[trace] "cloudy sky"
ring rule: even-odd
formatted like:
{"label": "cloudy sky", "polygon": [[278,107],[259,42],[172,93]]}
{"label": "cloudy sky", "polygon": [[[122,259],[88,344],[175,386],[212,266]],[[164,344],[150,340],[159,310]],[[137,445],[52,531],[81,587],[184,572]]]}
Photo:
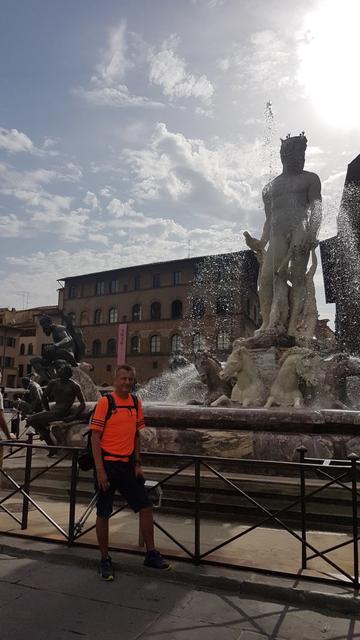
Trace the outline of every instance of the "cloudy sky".
{"label": "cloudy sky", "polygon": [[[242,249],[244,229],[260,235],[264,217],[260,193],[270,174],[278,169],[279,137],[305,130],[309,141],[306,169],[318,172],[323,183],[324,207],[323,238],[332,235],[347,163],[360,152],[359,130],[358,33],[360,6],[359,0],[304,0],[300,3],[281,0],[26,0],[1,0],[0,203],[0,259],[1,289],[0,306],[38,305],[56,303],[57,278],[145,262]],[[317,274],[320,314],[329,318],[334,311],[323,304],[320,273]],[[273,117],[265,112],[268,100],[272,102]]]}

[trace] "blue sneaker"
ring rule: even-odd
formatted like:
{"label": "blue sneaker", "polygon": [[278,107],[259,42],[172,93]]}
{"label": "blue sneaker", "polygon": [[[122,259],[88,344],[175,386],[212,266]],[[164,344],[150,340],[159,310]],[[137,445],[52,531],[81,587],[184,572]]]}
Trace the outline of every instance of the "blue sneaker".
{"label": "blue sneaker", "polygon": [[99,564],[99,573],[103,580],[108,581],[113,581],[114,579],[114,572],[111,558],[109,557],[101,560]]}
{"label": "blue sneaker", "polygon": [[156,569],[165,570],[170,568],[170,563],[165,560],[158,550],[152,550],[151,551],[147,551],[145,557],[144,562],[144,566]]}

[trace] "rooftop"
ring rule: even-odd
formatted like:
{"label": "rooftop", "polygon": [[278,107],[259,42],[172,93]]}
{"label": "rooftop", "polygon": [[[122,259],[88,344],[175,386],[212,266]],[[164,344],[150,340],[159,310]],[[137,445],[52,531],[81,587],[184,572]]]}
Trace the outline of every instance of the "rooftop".
{"label": "rooftop", "polygon": [[140,269],[145,267],[152,268],[163,265],[171,265],[177,263],[193,263],[206,258],[221,258],[227,256],[241,256],[253,254],[252,250],[247,249],[242,251],[216,254],[205,255],[185,258],[180,258],[172,260],[167,260],[150,263],[145,263],[137,265],[130,265],[123,267],[119,267],[108,270],[89,273],[79,274],[72,276],[63,277],[58,279],[59,283],[61,281],[65,282],[69,280],[81,277],[101,275],[109,274],[117,272],[126,271],[130,269]]}

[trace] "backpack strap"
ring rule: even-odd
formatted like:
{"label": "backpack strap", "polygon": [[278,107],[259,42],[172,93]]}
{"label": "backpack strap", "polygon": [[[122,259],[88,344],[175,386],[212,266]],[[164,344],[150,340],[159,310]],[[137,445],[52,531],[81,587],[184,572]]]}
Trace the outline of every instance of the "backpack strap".
{"label": "backpack strap", "polygon": [[110,418],[112,414],[116,409],[116,405],[115,400],[112,393],[108,394],[105,394],[106,399],[107,397],[108,407],[107,412],[105,418],[105,422],[104,429],[106,424],[106,423]]}
{"label": "backpack strap", "polygon": [[133,401],[137,416],[138,419],[138,411],[139,401],[138,396],[132,393],[130,394]]}

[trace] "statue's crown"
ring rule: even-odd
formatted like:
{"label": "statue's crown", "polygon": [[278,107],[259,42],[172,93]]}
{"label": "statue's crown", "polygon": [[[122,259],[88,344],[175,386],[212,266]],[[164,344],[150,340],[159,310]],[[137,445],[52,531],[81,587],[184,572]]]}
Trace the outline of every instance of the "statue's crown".
{"label": "statue's crown", "polygon": [[287,134],[285,139],[281,139],[281,150],[286,150],[292,147],[304,149],[305,151],[307,144],[307,139],[303,130],[298,136],[293,136],[289,133]]}

